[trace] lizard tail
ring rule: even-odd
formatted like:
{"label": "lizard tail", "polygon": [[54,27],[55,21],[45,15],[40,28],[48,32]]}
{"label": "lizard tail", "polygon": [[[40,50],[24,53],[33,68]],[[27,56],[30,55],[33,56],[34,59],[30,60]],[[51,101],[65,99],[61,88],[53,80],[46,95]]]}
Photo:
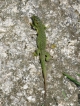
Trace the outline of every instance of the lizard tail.
{"label": "lizard tail", "polygon": [[47,75],[45,63],[45,58],[44,51],[42,51],[40,55],[41,66],[42,68],[42,72],[44,80],[44,91],[45,89],[44,98],[44,106],[48,106],[46,104],[46,94],[47,90],[46,92],[46,86],[47,84],[46,83]]}
{"label": "lizard tail", "polygon": [[[45,89],[44,98],[44,106],[46,106],[46,94],[47,93],[46,86],[47,86],[46,79],[46,75],[47,77],[46,73],[47,74],[45,70],[43,71],[41,72],[43,72],[44,84],[44,91]],[[44,69],[45,69],[45,68],[44,67]]]}
{"label": "lizard tail", "polygon": [[44,98],[44,106],[47,106],[46,99],[46,91],[47,93],[46,88],[46,78],[44,78],[44,91],[45,89]]}

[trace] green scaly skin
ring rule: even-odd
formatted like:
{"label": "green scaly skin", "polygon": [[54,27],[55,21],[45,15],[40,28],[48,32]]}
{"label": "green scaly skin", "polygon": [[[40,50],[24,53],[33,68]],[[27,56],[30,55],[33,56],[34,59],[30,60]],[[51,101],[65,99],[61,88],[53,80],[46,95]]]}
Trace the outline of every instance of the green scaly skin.
{"label": "green scaly skin", "polygon": [[47,106],[46,101],[46,83],[47,75],[46,70],[45,61],[49,60],[51,56],[50,55],[47,51],[46,53],[45,47],[46,49],[46,38],[45,31],[45,27],[41,20],[40,21],[39,17],[33,15],[31,18],[32,20],[32,25],[31,23],[32,28],[36,30],[37,32],[37,40],[36,38],[37,48],[39,48],[35,51],[36,55],[39,55],[40,57],[40,61],[43,75],[44,81],[44,88],[45,92],[44,97],[44,106]]}

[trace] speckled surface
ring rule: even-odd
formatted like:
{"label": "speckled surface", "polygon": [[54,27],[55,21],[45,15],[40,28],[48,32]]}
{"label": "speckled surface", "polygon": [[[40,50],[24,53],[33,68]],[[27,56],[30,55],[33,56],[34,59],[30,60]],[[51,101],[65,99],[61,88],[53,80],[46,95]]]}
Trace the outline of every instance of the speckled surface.
{"label": "speckled surface", "polygon": [[[52,59],[48,62],[46,63],[47,71],[47,100],[48,106],[78,106],[78,97],[77,97],[79,92],[77,87],[74,83],[69,81],[66,77],[64,77],[62,73],[65,72],[72,76],[80,82],[80,77],[78,77],[76,73],[80,73],[80,0],[0,0],[0,106],[41,106],[43,103],[44,88],[43,81],[41,66],[39,61],[39,57],[35,57],[33,54],[37,46],[36,45],[36,31],[32,30],[30,25],[31,21],[30,17],[34,14],[38,16],[43,22],[47,28],[46,27],[46,31],[47,43],[46,50],[50,52]],[[55,49],[50,46],[54,44],[55,44]]]}

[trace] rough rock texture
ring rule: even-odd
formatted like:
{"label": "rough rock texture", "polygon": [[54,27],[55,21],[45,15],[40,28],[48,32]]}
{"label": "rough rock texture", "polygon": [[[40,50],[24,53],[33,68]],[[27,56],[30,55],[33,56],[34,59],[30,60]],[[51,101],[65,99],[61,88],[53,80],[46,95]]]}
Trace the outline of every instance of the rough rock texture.
{"label": "rough rock texture", "polygon": [[31,21],[30,17],[34,14],[40,17],[40,18],[44,23],[47,27],[46,30],[47,42],[47,46],[46,48],[50,53],[52,57],[50,61],[46,63],[47,69],[47,100],[48,106],[77,106],[79,105],[77,96],[79,92],[77,86],[73,83],[69,81],[66,77],[64,77],[62,73],[65,72],[69,74],[79,81],[80,83],[80,77],[78,77],[76,73],[80,73],[80,0],[0,0],[0,106],[41,106],[43,103],[44,88],[43,81],[42,72],[40,64],[39,59],[38,57],[34,57],[33,52],[35,51],[36,47],[36,31],[32,30],[30,25]]}

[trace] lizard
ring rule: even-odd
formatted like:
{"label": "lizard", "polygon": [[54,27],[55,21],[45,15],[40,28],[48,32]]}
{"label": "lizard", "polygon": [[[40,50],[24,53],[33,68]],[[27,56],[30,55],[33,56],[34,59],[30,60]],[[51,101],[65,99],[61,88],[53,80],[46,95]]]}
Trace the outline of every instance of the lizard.
{"label": "lizard", "polygon": [[42,72],[44,80],[44,92],[45,90],[44,97],[44,106],[48,106],[46,104],[46,85],[47,81],[46,83],[47,77],[46,66],[45,62],[49,60],[51,57],[51,56],[46,50],[46,36],[45,31],[46,27],[45,26],[42,22],[38,16],[33,15],[31,18],[32,21],[31,26],[31,27],[37,31],[37,36],[36,40],[37,46],[37,50],[35,50],[35,55],[39,55],[40,62],[41,64]]}

